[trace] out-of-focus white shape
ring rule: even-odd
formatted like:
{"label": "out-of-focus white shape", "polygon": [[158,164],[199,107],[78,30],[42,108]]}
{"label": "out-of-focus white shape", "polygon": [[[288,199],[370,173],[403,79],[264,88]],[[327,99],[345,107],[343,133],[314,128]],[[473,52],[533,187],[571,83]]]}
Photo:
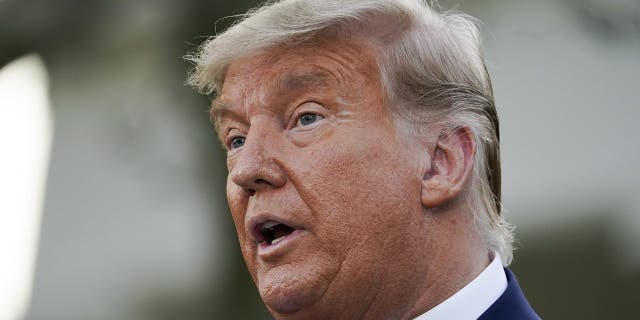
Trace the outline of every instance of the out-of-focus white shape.
{"label": "out-of-focus white shape", "polygon": [[30,298],[44,197],[52,133],[52,122],[48,92],[48,77],[42,60],[37,55],[28,55],[12,62],[0,70],[0,319],[16,320],[23,317]]}

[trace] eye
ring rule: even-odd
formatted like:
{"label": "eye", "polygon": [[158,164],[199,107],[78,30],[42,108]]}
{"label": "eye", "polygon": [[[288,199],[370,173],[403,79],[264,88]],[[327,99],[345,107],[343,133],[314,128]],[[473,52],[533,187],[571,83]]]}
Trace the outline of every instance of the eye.
{"label": "eye", "polygon": [[244,137],[239,136],[232,138],[232,139],[230,143],[230,149],[235,149],[243,146],[245,142],[246,138]]}
{"label": "eye", "polygon": [[316,122],[322,119],[323,119],[323,117],[319,115],[312,113],[306,113],[301,115],[298,119],[298,125],[303,126],[307,126]]}

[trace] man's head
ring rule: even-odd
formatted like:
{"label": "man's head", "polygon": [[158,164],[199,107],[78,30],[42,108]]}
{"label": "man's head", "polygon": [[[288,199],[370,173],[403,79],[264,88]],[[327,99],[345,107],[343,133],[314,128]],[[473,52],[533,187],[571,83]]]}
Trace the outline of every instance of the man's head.
{"label": "man's head", "polygon": [[485,69],[476,26],[467,17],[456,14],[438,14],[418,0],[326,1],[281,1],[253,11],[242,21],[205,44],[194,60],[198,64],[190,82],[205,91],[218,93],[211,112],[219,136],[228,151],[227,195],[245,261],[267,307],[278,318],[354,318],[365,317],[404,318],[417,315],[446,298],[485,266],[490,253],[497,252],[507,264],[511,258],[511,232],[500,215],[500,177],[497,121],[489,77]]}

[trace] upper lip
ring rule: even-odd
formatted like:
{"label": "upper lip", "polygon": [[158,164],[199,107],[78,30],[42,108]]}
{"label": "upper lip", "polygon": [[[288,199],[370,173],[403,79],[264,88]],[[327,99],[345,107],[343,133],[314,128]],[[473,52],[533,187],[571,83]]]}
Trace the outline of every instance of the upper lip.
{"label": "upper lip", "polygon": [[287,225],[295,230],[304,229],[303,227],[294,223],[290,220],[281,216],[279,216],[267,213],[261,213],[253,216],[249,219],[247,225],[249,233],[251,234],[254,240],[258,243],[265,241],[264,235],[261,233],[261,228],[263,224],[269,221],[273,221],[278,223]]}

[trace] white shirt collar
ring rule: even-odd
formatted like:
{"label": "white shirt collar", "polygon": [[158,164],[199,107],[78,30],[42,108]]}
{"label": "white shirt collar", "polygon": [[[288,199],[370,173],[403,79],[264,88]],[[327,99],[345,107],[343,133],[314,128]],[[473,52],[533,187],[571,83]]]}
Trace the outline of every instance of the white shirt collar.
{"label": "white shirt collar", "polygon": [[415,320],[448,320],[452,319],[461,320],[473,320],[477,319],[500,297],[507,287],[507,279],[505,275],[500,257],[496,254],[492,262],[475,278],[460,290],[447,299],[430,310],[414,319]]}

